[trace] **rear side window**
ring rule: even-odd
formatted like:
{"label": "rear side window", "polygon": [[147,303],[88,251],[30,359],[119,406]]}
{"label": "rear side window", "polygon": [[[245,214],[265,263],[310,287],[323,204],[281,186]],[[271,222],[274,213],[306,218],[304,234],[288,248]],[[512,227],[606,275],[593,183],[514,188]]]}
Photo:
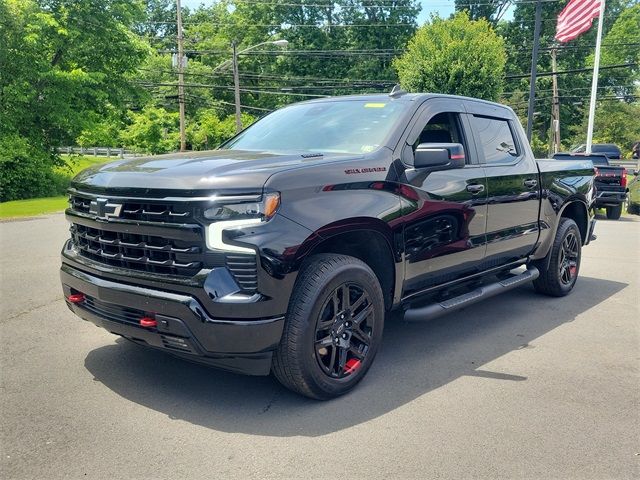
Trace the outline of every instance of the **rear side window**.
{"label": "rear side window", "polygon": [[471,122],[474,133],[479,143],[484,155],[484,163],[491,164],[512,163],[519,154],[518,147],[509,124],[507,120],[473,115],[471,118]]}

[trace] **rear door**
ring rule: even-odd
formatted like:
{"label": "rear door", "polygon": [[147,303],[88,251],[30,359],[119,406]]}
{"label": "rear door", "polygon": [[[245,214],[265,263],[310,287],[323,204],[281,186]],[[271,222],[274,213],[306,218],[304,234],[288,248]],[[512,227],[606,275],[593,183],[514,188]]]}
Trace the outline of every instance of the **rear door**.
{"label": "rear door", "polygon": [[[478,161],[472,139],[468,136],[463,103],[457,100],[433,98],[426,101],[411,126],[408,135],[402,145],[402,168],[405,172],[400,176],[403,211],[405,266],[404,292],[405,296],[444,282],[476,272],[484,257],[486,213],[486,184],[484,170]],[[422,143],[460,143],[465,147],[466,163],[465,168],[427,172],[412,168],[415,148]]]}
{"label": "rear door", "polygon": [[486,231],[487,245],[484,267],[498,266],[523,258],[532,251],[539,235],[539,225],[540,191],[538,167],[529,149],[519,140],[525,137],[521,125],[516,122],[508,109],[480,103],[470,102],[467,106],[469,123],[479,152],[479,161],[483,165],[487,180],[487,200],[488,206]]}

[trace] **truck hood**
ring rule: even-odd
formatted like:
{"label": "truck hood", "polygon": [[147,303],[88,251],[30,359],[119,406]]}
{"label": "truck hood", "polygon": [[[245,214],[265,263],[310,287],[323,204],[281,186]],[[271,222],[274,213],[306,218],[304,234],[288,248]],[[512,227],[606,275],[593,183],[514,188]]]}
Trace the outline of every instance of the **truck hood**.
{"label": "truck hood", "polygon": [[214,150],[214,151],[178,153],[117,161],[89,168],[78,174],[72,181],[72,187],[84,191],[135,194],[172,194],[178,196],[186,196],[194,193],[213,192],[223,190],[236,190],[250,192],[260,192],[269,177],[277,172],[310,164],[325,163],[347,159],[353,159],[360,156],[333,153],[311,156],[303,152],[285,154],[254,151],[230,150]]}

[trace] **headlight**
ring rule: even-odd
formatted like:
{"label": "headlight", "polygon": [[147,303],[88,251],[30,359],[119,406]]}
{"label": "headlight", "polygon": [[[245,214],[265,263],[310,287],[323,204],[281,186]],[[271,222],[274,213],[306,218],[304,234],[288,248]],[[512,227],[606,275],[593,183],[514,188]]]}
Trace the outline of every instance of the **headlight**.
{"label": "headlight", "polygon": [[204,217],[213,221],[206,229],[206,237],[207,247],[211,249],[242,253],[255,253],[255,251],[249,248],[228,244],[223,241],[223,234],[224,230],[249,226],[252,225],[258,225],[271,219],[277,211],[280,204],[280,193],[273,193],[265,194],[260,202],[251,202],[232,204],[220,204],[207,208],[204,212]]}
{"label": "headlight", "polygon": [[221,205],[215,205],[205,210],[204,213],[205,218],[218,222],[219,221],[245,220],[252,219],[263,221],[267,221],[275,215],[280,204],[280,193],[270,193],[264,195],[262,201],[257,203],[255,202]]}

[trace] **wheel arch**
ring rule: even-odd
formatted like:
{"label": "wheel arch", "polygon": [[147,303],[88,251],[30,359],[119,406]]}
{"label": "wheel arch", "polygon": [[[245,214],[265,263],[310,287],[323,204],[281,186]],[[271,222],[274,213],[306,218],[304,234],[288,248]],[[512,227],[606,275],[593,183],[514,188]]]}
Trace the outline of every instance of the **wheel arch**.
{"label": "wheel arch", "polygon": [[397,279],[401,276],[397,270],[400,264],[396,261],[392,246],[393,242],[393,235],[390,228],[383,222],[377,219],[368,219],[364,221],[343,221],[323,227],[318,233],[313,245],[302,249],[305,253],[301,262],[317,254],[324,253],[344,254],[360,259],[372,269],[379,281],[383,292],[386,310],[390,309],[395,304],[397,293]]}
{"label": "wheel arch", "polygon": [[553,227],[552,233],[549,238],[549,242],[547,250],[544,257],[534,260],[533,263],[541,268],[546,269],[550,262],[550,252],[562,218],[568,218],[574,220],[578,226],[583,246],[587,241],[587,237],[589,229],[589,217],[587,204],[582,200],[578,198],[573,198],[561,206],[556,217],[556,221]]}
{"label": "wheel arch", "polygon": [[554,238],[559,224],[560,218],[569,218],[575,221],[579,229],[583,245],[587,243],[588,227],[589,222],[587,205],[582,201],[578,199],[574,199],[563,206],[558,217],[558,224],[555,225]]}

